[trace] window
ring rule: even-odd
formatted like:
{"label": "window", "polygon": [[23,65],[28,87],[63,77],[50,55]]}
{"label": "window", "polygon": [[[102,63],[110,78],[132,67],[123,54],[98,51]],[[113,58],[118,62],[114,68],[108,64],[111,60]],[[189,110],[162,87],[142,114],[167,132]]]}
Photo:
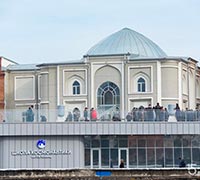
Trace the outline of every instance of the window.
{"label": "window", "polygon": [[73,86],[73,95],[80,94],[80,83],[78,81],[74,81]]}
{"label": "window", "polygon": [[97,94],[98,101],[98,105],[103,105],[107,106],[112,105],[119,105],[120,103],[120,93],[119,89],[117,85],[111,82],[106,82],[102,84],[99,88]]}
{"label": "window", "polygon": [[18,100],[31,100],[35,99],[35,77],[33,76],[19,76],[15,77],[15,99]]}
{"label": "window", "polygon": [[137,82],[138,90],[138,92],[145,92],[145,88],[146,90],[145,85],[145,80],[144,79],[140,77]]}

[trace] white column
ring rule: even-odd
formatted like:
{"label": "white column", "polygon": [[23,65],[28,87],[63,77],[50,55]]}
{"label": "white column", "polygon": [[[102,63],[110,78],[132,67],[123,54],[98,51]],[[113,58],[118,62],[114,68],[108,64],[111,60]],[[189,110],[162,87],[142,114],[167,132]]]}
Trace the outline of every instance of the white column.
{"label": "white column", "polygon": [[158,102],[161,103],[161,89],[162,91],[161,86],[162,86],[161,81],[161,64],[158,60],[157,63],[157,102],[154,102],[157,103]]}
{"label": "white column", "polygon": [[178,99],[179,102],[178,103],[181,110],[183,108],[182,103],[183,103],[182,98],[182,74],[181,76],[182,72],[182,65],[180,61],[178,64],[178,97],[179,101]]}
{"label": "white column", "polygon": [[60,68],[58,64],[57,69],[57,84],[56,82],[57,86],[57,106],[60,105],[60,86],[59,83],[60,85],[59,80],[60,79],[59,74]]}
{"label": "white column", "polygon": [[91,103],[90,102],[92,108],[93,106],[94,108],[94,95],[96,98],[96,95],[94,93],[94,77],[93,70],[94,66],[93,68],[93,64],[91,61],[91,77],[90,75],[91,79],[91,83],[90,81],[91,88],[90,86],[90,91],[91,95],[90,93]]}
{"label": "white column", "polygon": [[124,86],[125,85],[124,80],[125,80],[124,77],[125,77],[124,74],[124,61],[122,61],[121,72],[121,83],[122,81],[121,85],[122,83],[121,94],[121,98],[122,96],[121,103],[121,118],[124,119],[125,117],[124,112],[124,108],[125,104],[124,106],[125,99]]}

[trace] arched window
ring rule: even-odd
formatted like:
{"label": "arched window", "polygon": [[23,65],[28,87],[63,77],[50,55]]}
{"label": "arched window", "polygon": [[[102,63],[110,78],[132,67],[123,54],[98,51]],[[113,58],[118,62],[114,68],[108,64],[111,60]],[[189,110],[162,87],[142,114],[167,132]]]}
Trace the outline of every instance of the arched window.
{"label": "arched window", "polygon": [[78,81],[74,81],[73,86],[73,95],[80,94],[80,83]]}
{"label": "arched window", "polygon": [[137,82],[138,92],[145,92],[146,91],[146,87],[144,86],[146,86],[145,81],[142,77],[140,77]]}
{"label": "arched window", "polygon": [[111,82],[108,81],[104,83],[98,88],[97,96],[98,106],[103,106],[112,107],[114,105],[119,105],[120,103],[120,93],[119,89],[117,85]]}

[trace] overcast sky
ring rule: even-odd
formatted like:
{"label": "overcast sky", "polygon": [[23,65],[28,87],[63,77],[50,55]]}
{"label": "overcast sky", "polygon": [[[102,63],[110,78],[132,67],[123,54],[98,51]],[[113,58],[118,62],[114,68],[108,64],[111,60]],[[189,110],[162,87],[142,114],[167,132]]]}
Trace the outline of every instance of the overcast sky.
{"label": "overcast sky", "polygon": [[157,44],[170,56],[190,56],[200,61],[200,0],[0,0],[0,55],[22,64],[70,61],[81,59],[92,46],[109,35],[126,27],[130,28],[146,36]]}

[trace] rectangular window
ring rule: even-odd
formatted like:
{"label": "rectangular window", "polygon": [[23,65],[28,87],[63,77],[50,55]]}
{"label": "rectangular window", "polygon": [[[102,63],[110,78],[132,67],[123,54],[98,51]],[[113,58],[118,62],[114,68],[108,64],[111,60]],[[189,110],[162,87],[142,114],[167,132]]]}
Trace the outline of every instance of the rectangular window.
{"label": "rectangular window", "polygon": [[183,159],[185,160],[186,164],[191,164],[192,163],[191,160],[191,149],[189,148],[183,148]]}
{"label": "rectangular window", "polygon": [[164,167],[164,155],[163,148],[156,148],[156,167],[157,167],[159,168]]}
{"label": "rectangular window", "polygon": [[41,99],[43,101],[48,101],[49,97],[49,76],[46,72],[45,74],[41,74],[38,79],[38,95],[39,99]]}
{"label": "rectangular window", "polygon": [[18,77],[15,77],[15,99],[18,100],[34,100],[35,98],[35,80],[33,76],[27,76],[21,77],[22,76]]}
{"label": "rectangular window", "polygon": [[136,168],[137,166],[137,149],[133,148],[135,149],[129,149],[129,167],[132,168]]}
{"label": "rectangular window", "polygon": [[173,167],[173,149],[171,148],[166,148],[165,151],[165,167]]}
{"label": "rectangular window", "polygon": [[179,158],[182,157],[180,158],[184,157],[182,155],[182,148],[174,148],[174,163],[176,167],[179,167],[179,160],[180,162]]}
{"label": "rectangular window", "polygon": [[92,147],[95,148],[100,147],[100,140],[92,140]]}
{"label": "rectangular window", "polygon": [[102,167],[107,167],[108,169],[109,165],[109,149],[102,149],[101,152],[101,163]]}
{"label": "rectangular window", "polygon": [[146,168],[146,149],[142,148],[138,148],[138,167],[144,168],[145,166]]}
{"label": "rectangular window", "polygon": [[198,148],[192,148],[192,160],[193,164],[197,164],[195,165],[200,166],[200,149]]}
{"label": "rectangular window", "polygon": [[110,149],[111,158],[112,162],[114,168],[118,167],[118,149]]}
{"label": "rectangular window", "polygon": [[90,153],[90,149],[85,149],[85,165],[86,167],[90,166],[90,160],[91,154]]}
{"label": "rectangular window", "polygon": [[148,167],[152,167],[150,168],[155,167],[155,149],[153,148],[148,148],[147,151],[147,161]]}

